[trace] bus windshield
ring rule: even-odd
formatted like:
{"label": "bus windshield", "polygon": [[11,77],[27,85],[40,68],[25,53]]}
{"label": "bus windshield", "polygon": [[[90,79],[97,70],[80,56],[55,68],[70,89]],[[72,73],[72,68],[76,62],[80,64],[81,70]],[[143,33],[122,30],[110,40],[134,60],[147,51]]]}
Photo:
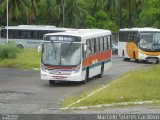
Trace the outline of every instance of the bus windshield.
{"label": "bus windshield", "polygon": [[140,36],[141,36],[140,39],[141,37],[139,45],[140,49],[147,51],[160,51],[160,32],[155,32],[157,33],[153,32],[155,33],[151,32],[147,32],[145,33],[141,33]]}
{"label": "bus windshield", "polygon": [[81,45],[80,43],[70,42],[56,42],[50,41],[52,42],[44,42],[42,48],[42,61],[44,64],[56,66],[75,66],[80,64],[81,58]]}

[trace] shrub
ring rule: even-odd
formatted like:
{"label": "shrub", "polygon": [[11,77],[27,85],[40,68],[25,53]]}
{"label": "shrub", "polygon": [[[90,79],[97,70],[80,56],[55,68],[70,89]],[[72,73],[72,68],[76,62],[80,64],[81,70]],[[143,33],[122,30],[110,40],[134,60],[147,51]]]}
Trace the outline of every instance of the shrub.
{"label": "shrub", "polygon": [[6,45],[0,45],[0,59],[11,59],[16,58],[18,52],[19,54],[20,50],[20,49],[13,44],[10,44]]}

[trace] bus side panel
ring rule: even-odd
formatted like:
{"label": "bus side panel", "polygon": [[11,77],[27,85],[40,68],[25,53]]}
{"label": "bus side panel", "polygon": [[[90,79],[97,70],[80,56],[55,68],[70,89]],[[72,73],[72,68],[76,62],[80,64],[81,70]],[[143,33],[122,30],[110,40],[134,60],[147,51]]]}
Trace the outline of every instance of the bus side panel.
{"label": "bus side panel", "polygon": [[[8,39],[8,41],[15,44],[16,45],[20,45],[24,48],[29,47],[33,48],[37,48],[38,45],[41,45],[39,44],[43,41],[41,40],[26,39]],[[7,39],[6,38],[0,38],[0,44],[4,45],[5,43],[6,45]]]}
{"label": "bus side panel", "polygon": [[10,42],[13,42],[17,45],[22,45],[24,48],[29,47],[33,48],[37,48],[38,44],[39,46],[42,41],[43,40],[41,40],[27,39],[9,39]]}
{"label": "bus side panel", "polygon": [[134,58],[139,59],[139,58],[138,52],[139,54],[138,50],[139,51],[136,44],[133,42],[127,42],[126,44],[126,48],[127,56],[130,58]]}
{"label": "bus side panel", "polygon": [[118,42],[118,55],[121,57],[123,57],[123,50],[125,55],[126,57],[126,49],[125,45],[126,47],[126,42]]}
{"label": "bus side panel", "polygon": [[111,57],[112,53],[111,50],[109,50],[95,54],[91,55],[87,57],[83,60],[83,66],[82,64],[83,68],[83,72],[82,75],[83,77],[81,78],[85,78],[87,67],[89,70],[89,77],[92,77],[96,75],[100,74],[102,63],[103,61],[104,65],[104,70],[108,70],[106,69],[110,68],[111,64],[107,64],[110,63],[111,63]]}
{"label": "bus side panel", "polygon": [[121,57],[123,57],[123,54],[125,58],[134,58],[134,53],[135,51],[136,59],[139,59],[139,51],[135,43],[133,42],[119,42],[118,45],[118,55]]}

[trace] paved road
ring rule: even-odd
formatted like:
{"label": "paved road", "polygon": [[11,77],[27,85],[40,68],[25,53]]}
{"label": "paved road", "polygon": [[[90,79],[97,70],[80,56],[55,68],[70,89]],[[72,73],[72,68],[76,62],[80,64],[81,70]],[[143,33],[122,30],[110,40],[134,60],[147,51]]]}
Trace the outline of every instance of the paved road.
{"label": "paved road", "polygon": [[[61,82],[56,84],[52,87],[50,87],[48,82],[46,81],[41,81],[40,79],[40,75],[39,71],[35,71],[21,70],[10,68],[12,69],[6,68],[0,68],[0,113],[11,113],[15,114],[22,113],[26,114],[31,113],[66,113],[66,112],[58,110],[57,110],[59,102],[65,98],[66,97],[72,95],[76,95],[82,93],[82,92],[93,88],[99,85],[102,85],[106,83],[110,83],[113,79],[114,78],[127,71],[133,70],[134,69],[145,68],[149,66],[151,66],[151,64],[141,63],[138,64],[133,62],[134,61],[128,62],[123,62],[118,56],[114,55],[113,58],[113,66],[107,71],[105,71],[104,76],[102,79],[98,78],[90,79],[88,83],[86,84],[80,84],[73,82]],[[102,110],[105,112],[111,113],[115,111],[123,111],[122,109],[118,109],[112,108],[113,109]],[[86,112],[90,113],[94,113],[96,111],[89,110]],[[75,111],[72,113],[83,113],[83,111]],[[55,110],[51,110],[51,108],[55,108]],[[129,111],[126,107],[127,110],[124,111]],[[145,109],[148,110],[148,108]]]}

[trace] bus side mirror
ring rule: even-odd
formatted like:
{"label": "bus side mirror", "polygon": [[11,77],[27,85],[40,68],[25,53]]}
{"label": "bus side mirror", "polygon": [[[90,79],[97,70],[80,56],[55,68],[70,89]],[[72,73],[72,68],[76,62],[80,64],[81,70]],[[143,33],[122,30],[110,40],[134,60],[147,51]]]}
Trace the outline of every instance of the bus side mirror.
{"label": "bus side mirror", "polygon": [[42,46],[40,44],[38,47],[38,52],[40,53],[42,49]]}

